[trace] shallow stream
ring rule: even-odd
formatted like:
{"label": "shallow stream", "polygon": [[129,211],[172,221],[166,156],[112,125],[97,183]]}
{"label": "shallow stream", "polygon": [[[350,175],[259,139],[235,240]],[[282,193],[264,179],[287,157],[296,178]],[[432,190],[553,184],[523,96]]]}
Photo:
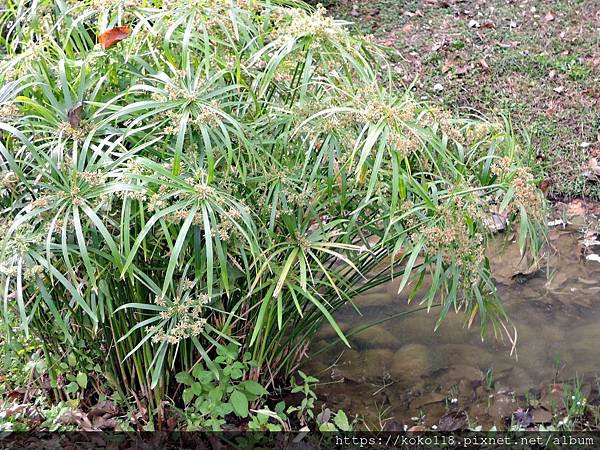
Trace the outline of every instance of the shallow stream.
{"label": "shallow stream", "polygon": [[[450,313],[438,331],[433,333],[437,312],[422,311],[381,323],[351,338],[352,350],[338,344],[309,361],[309,370],[326,383],[319,391],[329,406],[362,416],[367,424],[376,427],[392,421],[403,424],[417,422],[426,426],[433,426],[449,411],[463,410],[470,425],[501,426],[524,401],[539,405],[537,422],[547,421],[553,407],[563,405],[561,381],[579,379],[585,394],[593,401],[598,395],[597,375],[600,371],[600,262],[585,259],[592,249],[583,246],[584,236],[580,229],[559,226],[551,229],[545,261],[536,272],[520,261],[517,245],[504,237],[493,243],[493,270],[502,302],[517,332],[516,354],[512,354],[509,340],[497,341],[491,334],[482,342],[478,325],[466,330],[463,315]],[[345,331],[419,306],[415,303],[407,305],[406,298],[397,294],[398,281],[370,290],[356,301],[362,316],[348,305],[335,316]],[[316,351],[337,340],[330,325],[325,325],[311,350]]]}

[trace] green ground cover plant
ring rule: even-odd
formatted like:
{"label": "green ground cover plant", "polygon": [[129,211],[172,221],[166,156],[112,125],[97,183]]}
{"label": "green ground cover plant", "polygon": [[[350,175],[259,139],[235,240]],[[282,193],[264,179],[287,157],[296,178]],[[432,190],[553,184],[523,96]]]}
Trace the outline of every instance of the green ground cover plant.
{"label": "green ground cover plant", "polygon": [[[348,31],[345,23],[295,1],[182,0],[178,1],[10,1],[2,23],[5,55],[0,65],[1,271],[0,283],[3,336],[5,349],[31,335],[40,346],[50,391],[57,402],[84,389],[92,399],[114,392],[124,401],[146,408],[161,424],[165,401],[217,412],[194,423],[216,428],[229,413],[245,420],[250,404],[289,379],[296,371],[314,335],[323,324],[333,327],[341,340],[347,342],[332,313],[367,290],[398,276],[401,290],[416,293],[430,276],[423,304],[440,304],[439,321],[451,310],[463,310],[465,320],[499,336],[508,332],[507,320],[498,301],[485,252],[486,241],[493,231],[494,217],[516,224],[521,251],[537,253],[543,236],[543,198],[528,168],[529,150],[520,146],[509,122],[457,117],[419,101],[393,84],[388,66],[379,46]],[[91,366],[89,371],[64,366],[68,355]],[[240,361],[234,373],[224,373],[223,361]]]}

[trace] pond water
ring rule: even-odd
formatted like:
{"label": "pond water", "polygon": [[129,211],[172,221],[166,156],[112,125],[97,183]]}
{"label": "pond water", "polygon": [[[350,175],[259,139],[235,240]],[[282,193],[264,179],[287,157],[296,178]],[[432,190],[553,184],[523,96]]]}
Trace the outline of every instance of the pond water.
{"label": "pond water", "polygon": [[[381,323],[351,338],[352,350],[338,344],[312,358],[306,369],[326,383],[318,391],[329,407],[340,408],[363,417],[368,425],[376,428],[391,420],[401,424],[419,423],[426,426],[435,425],[449,411],[461,411],[471,425],[502,426],[517,408],[525,403],[537,406],[537,423],[547,421],[554,405],[562,407],[563,381],[579,379],[590,402],[598,401],[596,374],[600,374],[600,262],[585,259],[582,230],[556,227],[551,230],[546,256],[539,270],[533,271],[519,256],[517,245],[506,235],[492,244],[493,270],[502,302],[518,336],[515,353],[511,354],[511,343],[505,338],[503,342],[490,335],[482,342],[478,325],[466,330],[463,315],[450,313],[438,331],[433,333],[437,313],[422,311]],[[351,306],[339,311],[336,318],[345,331],[419,306],[415,302],[408,306],[405,298],[397,294],[398,281],[370,290],[356,301],[362,317]],[[333,330],[326,323],[311,350],[315,352],[336,340]]]}

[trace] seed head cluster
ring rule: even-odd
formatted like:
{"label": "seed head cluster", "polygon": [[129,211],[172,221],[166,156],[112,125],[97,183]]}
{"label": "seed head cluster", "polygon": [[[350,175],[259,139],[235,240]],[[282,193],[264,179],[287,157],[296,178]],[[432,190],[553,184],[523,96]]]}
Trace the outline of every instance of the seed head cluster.
{"label": "seed head cluster", "polygon": [[533,220],[543,220],[543,197],[540,190],[535,186],[533,174],[526,168],[522,167],[517,169],[516,174],[512,181],[512,186],[515,192],[514,197],[514,201],[511,206],[511,212],[516,213],[519,207],[523,207]]}
{"label": "seed head cluster", "polygon": [[100,186],[105,182],[106,178],[105,174],[102,171],[98,170],[93,172],[79,172],[78,175],[81,180],[85,182],[91,186]]}
{"label": "seed head cluster", "polygon": [[69,140],[72,140],[78,142],[83,142],[88,135],[92,129],[92,126],[86,121],[83,119],[78,127],[74,127],[68,122],[63,122],[59,125],[58,130],[59,135]]}
{"label": "seed head cluster", "polygon": [[155,304],[164,308],[159,314],[161,319],[168,322],[171,327],[165,330],[156,326],[148,328],[147,332],[153,333],[152,342],[155,343],[166,342],[170,344],[176,344],[184,339],[199,336],[204,330],[207,320],[203,315],[205,310],[205,306],[211,301],[207,294],[202,294],[195,297],[187,295],[181,299],[176,299],[172,302],[167,303],[164,298],[158,296],[155,300]]}
{"label": "seed head cluster", "polygon": [[20,115],[19,108],[15,104],[11,103],[7,103],[0,106],[0,121],[9,123],[17,119]]}
{"label": "seed head cluster", "polygon": [[16,173],[12,171],[0,171],[0,183],[4,188],[9,189],[13,189],[18,184],[19,180],[19,179]]}
{"label": "seed head cluster", "polygon": [[279,10],[279,17],[275,16],[278,21],[278,25],[273,34],[275,39],[283,43],[291,39],[296,39],[303,36],[310,36],[318,40],[322,38],[332,39],[334,40],[346,35],[346,31],[332,18],[327,15],[327,12],[322,5],[318,5],[314,14],[308,14],[304,9],[283,9]]}
{"label": "seed head cluster", "polygon": [[[426,245],[426,253],[430,256],[441,254],[445,264],[452,264],[461,270],[465,286],[473,285],[479,283],[480,271],[481,266],[485,259],[484,236],[480,233],[474,233],[467,227],[463,212],[448,210],[442,213],[442,219],[438,224],[422,227],[420,234],[424,237]],[[418,232],[413,238],[420,236]]]}

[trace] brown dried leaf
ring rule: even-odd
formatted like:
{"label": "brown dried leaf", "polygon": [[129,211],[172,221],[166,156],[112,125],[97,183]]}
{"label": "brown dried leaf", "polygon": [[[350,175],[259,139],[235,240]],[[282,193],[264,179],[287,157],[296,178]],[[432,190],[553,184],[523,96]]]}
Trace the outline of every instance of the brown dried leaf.
{"label": "brown dried leaf", "polygon": [[402,27],[402,31],[407,34],[411,33],[412,32],[414,28],[412,24],[411,23],[407,23]]}
{"label": "brown dried leaf", "polygon": [[99,37],[99,41],[103,49],[107,49],[126,38],[130,35],[130,28],[127,26],[120,26],[108,30],[102,33]]}
{"label": "brown dried leaf", "polygon": [[583,200],[577,199],[570,202],[566,205],[567,214],[569,217],[580,216],[585,216],[587,213],[587,205]]}
{"label": "brown dried leaf", "polygon": [[168,430],[175,430],[177,426],[177,419],[174,417],[169,417],[166,421],[167,426]]}
{"label": "brown dried leaf", "polygon": [[587,167],[582,173],[583,176],[592,181],[598,181],[600,176],[600,166],[596,158],[592,156],[588,161]]}
{"label": "brown dried leaf", "polygon": [[446,414],[439,420],[438,427],[438,431],[444,431],[451,432],[460,430],[465,428],[467,424],[467,420],[466,415],[463,411],[459,411],[455,412],[450,412]]}
{"label": "brown dried leaf", "polygon": [[118,409],[113,402],[109,400],[105,400],[100,402],[91,408],[88,413],[88,417],[101,416],[108,414],[114,415],[118,413]]}
{"label": "brown dried leaf", "polygon": [[470,66],[468,64],[464,64],[466,65],[460,66],[455,70],[456,75],[463,76],[461,75],[466,75],[469,71],[470,70]]}
{"label": "brown dried leaf", "polygon": [[77,409],[69,411],[62,415],[58,420],[59,423],[66,425],[74,425],[79,427],[83,431],[93,431],[94,427],[88,418],[82,411]]}
{"label": "brown dried leaf", "polygon": [[552,185],[552,181],[549,179],[544,179],[540,184],[539,189],[544,193],[542,194],[546,195]]}
{"label": "brown dried leaf", "polygon": [[534,278],[539,271],[540,270],[540,266],[538,262],[535,262],[530,265],[514,273],[511,278],[514,280],[521,282]]}
{"label": "brown dried leaf", "polygon": [[432,45],[431,50],[432,52],[436,52],[441,49],[447,45],[447,43],[445,39],[444,39],[440,42],[436,42],[436,43]]}
{"label": "brown dried leaf", "polygon": [[17,404],[19,405],[15,405],[8,408],[4,411],[5,417],[10,417],[25,412],[28,406],[27,404]]}
{"label": "brown dried leaf", "polygon": [[549,423],[553,422],[552,421],[553,416],[551,412],[543,409],[536,409],[531,412],[533,416],[532,421],[537,424]]}
{"label": "brown dried leaf", "polygon": [[108,414],[104,416],[98,416],[94,417],[93,422],[93,427],[96,429],[109,429],[113,430],[117,427],[118,422],[116,418],[112,417]]}
{"label": "brown dried leaf", "polygon": [[68,111],[67,116],[68,114],[68,121],[72,128],[79,128],[80,126],[83,114],[83,103],[81,102]]}

